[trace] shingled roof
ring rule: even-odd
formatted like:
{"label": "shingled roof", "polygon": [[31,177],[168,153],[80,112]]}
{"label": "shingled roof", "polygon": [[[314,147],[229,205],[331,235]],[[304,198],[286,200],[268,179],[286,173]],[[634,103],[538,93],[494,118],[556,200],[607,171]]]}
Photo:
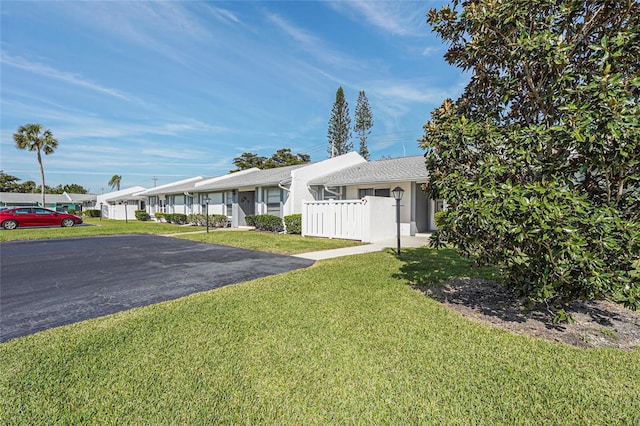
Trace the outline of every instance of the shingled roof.
{"label": "shingled roof", "polygon": [[[42,202],[42,197],[41,193],[18,193],[2,192],[0,195],[0,202],[5,203],[11,203],[13,204],[18,203],[33,204]],[[71,202],[78,203],[95,201],[97,196],[94,194],[52,194],[46,193],[46,203],[58,203],[62,204]]]}
{"label": "shingled roof", "polygon": [[208,183],[204,182],[200,185],[196,185],[197,190],[228,190],[246,187],[267,186],[274,186],[291,177],[291,171],[308,165],[309,163],[295,165],[254,171],[243,174],[239,173],[236,177],[233,173],[224,179],[219,180]]}
{"label": "shingled roof", "polygon": [[422,183],[427,181],[429,177],[425,164],[425,160],[423,156],[411,156],[392,159],[372,161],[355,165],[334,173],[328,174],[312,180],[309,184],[314,185],[339,186],[363,184],[373,184],[393,182],[402,182],[413,181]]}
{"label": "shingled roof", "polygon": [[180,194],[184,192],[193,191],[196,183],[204,180],[206,178],[199,176],[192,178],[183,180],[155,187],[148,189],[138,195],[152,196],[150,195],[176,194]]}

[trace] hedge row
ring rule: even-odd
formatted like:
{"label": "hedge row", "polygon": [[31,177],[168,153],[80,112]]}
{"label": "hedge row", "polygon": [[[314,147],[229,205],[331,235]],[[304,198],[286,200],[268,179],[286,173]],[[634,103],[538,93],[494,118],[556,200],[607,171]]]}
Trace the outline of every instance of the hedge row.
{"label": "hedge row", "polygon": [[291,234],[301,234],[301,230],[302,214],[295,214],[287,216],[283,219],[277,216],[265,214],[261,215],[247,215],[245,218],[247,225],[252,226],[259,230],[273,232],[283,232],[286,228],[286,233]]}
{"label": "hedge row", "polygon": [[137,220],[142,221],[146,221],[150,220],[150,215],[144,210],[136,210],[135,212],[135,216]]}
{"label": "hedge row", "polygon": [[164,218],[168,223],[172,223],[181,225],[187,223],[187,216],[186,214],[178,213],[164,213]]}
{"label": "hedge row", "polygon": [[281,232],[284,230],[284,226],[282,218],[272,215],[264,214],[262,215],[247,215],[245,218],[247,225],[252,226],[259,230],[267,231],[272,232]]}
{"label": "hedge row", "polygon": [[[209,226],[216,228],[224,228],[230,226],[230,223],[226,215],[214,214],[209,216]],[[190,214],[187,219],[188,223],[189,223],[195,226],[206,226],[206,216],[202,214]]]}

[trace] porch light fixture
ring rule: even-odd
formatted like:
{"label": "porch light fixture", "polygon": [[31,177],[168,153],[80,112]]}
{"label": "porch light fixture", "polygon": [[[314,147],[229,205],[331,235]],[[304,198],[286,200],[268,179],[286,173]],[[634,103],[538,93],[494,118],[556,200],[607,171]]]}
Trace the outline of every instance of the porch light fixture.
{"label": "porch light fixture", "polygon": [[205,207],[206,225],[206,232],[209,233],[209,220],[208,209],[209,203],[211,200],[208,196],[203,199],[203,200],[205,203]]}
{"label": "porch light fixture", "polygon": [[392,190],[393,197],[396,201],[396,213],[397,235],[397,255],[399,256],[401,251],[400,248],[400,200],[402,199],[404,191],[401,187],[397,187]]}

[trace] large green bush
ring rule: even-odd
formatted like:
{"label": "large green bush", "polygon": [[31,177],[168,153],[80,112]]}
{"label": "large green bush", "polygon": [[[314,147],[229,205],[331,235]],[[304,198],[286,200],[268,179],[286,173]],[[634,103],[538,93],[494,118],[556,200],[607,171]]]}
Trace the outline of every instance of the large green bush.
{"label": "large green bush", "polygon": [[636,0],[572,2],[510,0],[499,3],[483,0],[463,3],[464,12],[449,6],[428,12],[428,22],[450,47],[444,58],[473,75],[459,100],[446,100],[426,124],[423,147],[427,150],[426,165],[431,177],[427,189],[432,197],[446,200],[450,208],[440,216],[434,244],[454,243],[462,253],[476,257],[482,262],[500,265],[507,276],[506,282],[521,295],[546,303],[562,317],[561,304],[576,299],[618,299],[631,308],[640,308],[640,275],[636,269],[640,253],[640,6]]}
{"label": "large green bush", "polygon": [[167,222],[175,224],[182,225],[187,223],[187,216],[186,214],[178,213],[165,213],[164,217]]}
{"label": "large green bush", "polygon": [[146,221],[150,220],[150,215],[144,210],[136,210],[135,212],[135,216],[137,220],[142,221]]}
{"label": "large green bush", "polygon": [[265,214],[261,215],[247,215],[245,218],[245,222],[250,226],[254,226],[256,229],[265,231],[274,232],[281,232],[284,230],[284,226],[283,219],[277,216]]}
{"label": "large green bush", "polygon": [[[220,228],[228,227],[230,223],[226,215],[214,214],[209,216],[209,227]],[[187,219],[187,222],[195,226],[206,226],[206,216],[202,214],[190,214]]]}
{"label": "large green bush", "polygon": [[89,217],[100,217],[101,213],[102,212],[98,209],[87,209],[82,212],[83,215]]}
{"label": "large green bush", "polygon": [[289,234],[301,234],[302,230],[302,214],[293,214],[284,217],[285,230]]}

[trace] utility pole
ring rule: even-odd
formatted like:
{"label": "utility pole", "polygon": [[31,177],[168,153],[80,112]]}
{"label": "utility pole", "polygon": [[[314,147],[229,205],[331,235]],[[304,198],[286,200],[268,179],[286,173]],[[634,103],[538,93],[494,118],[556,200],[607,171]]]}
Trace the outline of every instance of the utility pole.
{"label": "utility pole", "polygon": [[154,176],[153,178],[152,176],[153,183],[153,187],[156,187],[156,183],[158,179]]}

